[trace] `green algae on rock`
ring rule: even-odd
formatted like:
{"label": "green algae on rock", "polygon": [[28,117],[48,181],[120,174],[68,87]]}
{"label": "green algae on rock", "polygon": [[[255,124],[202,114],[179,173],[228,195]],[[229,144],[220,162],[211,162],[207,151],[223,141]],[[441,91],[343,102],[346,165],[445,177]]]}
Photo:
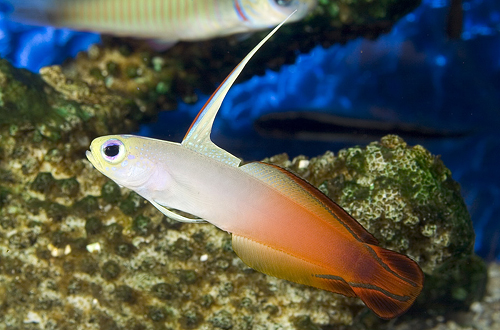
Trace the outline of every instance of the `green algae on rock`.
{"label": "green algae on rock", "polygon": [[[42,146],[45,140],[51,140],[60,144],[43,153],[43,157],[32,158],[28,157],[22,166],[25,173],[32,172],[44,161],[52,163],[71,160],[60,156],[64,153],[60,148],[73,148],[78,144],[83,151],[88,145],[90,137],[105,134],[112,131],[119,132],[132,130],[138,126],[137,121],[152,115],[144,108],[142,112],[134,99],[113,93],[97,86],[91,86],[81,81],[72,81],[63,76],[58,66],[43,68],[41,76],[22,69],[15,68],[5,60],[0,59],[0,125],[9,129],[2,131],[6,140],[8,135],[17,141],[30,137],[30,141],[23,141],[27,144],[12,150],[18,153],[26,154],[30,152],[31,144]],[[68,182],[60,182],[62,190],[69,189],[73,192],[77,191],[76,182],[68,178]],[[5,143],[3,149],[14,144]],[[24,137],[25,132],[35,132]]]}
{"label": "green algae on rock", "polygon": [[[90,166],[83,158],[82,145],[69,138],[69,132],[63,130],[58,141],[44,137],[37,143],[32,142],[37,131],[25,130],[22,134],[10,135],[8,124],[1,129],[0,167],[2,196],[0,239],[0,304],[0,323],[12,330],[30,324],[33,328],[72,329],[199,329],[300,328],[314,329],[328,325],[350,325],[364,305],[358,300],[303,286],[260,274],[247,267],[231,250],[229,235],[208,224],[174,224],[135,194],[119,190]],[[467,212],[451,175],[441,162],[420,147],[409,148],[400,138],[389,136],[364,148],[357,147],[340,151],[337,158],[331,153],[309,160],[301,156],[289,162],[286,156],[272,157],[273,161],[291,169],[317,186],[351,212],[386,246],[407,254],[419,261],[428,275],[459,257],[470,255],[473,237]],[[450,292],[460,301],[470,304],[470,288],[478,283],[456,283],[452,288],[447,281],[436,281],[430,297]],[[95,131],[86,132],[87,122],[73,121],[73,134],[87,135],[87,142]],[[24,163],[33,163],[29,171],[22,168]],[[461,275],[460,267],[453,276]],[[480,266],[475,273],[481,275]]]}

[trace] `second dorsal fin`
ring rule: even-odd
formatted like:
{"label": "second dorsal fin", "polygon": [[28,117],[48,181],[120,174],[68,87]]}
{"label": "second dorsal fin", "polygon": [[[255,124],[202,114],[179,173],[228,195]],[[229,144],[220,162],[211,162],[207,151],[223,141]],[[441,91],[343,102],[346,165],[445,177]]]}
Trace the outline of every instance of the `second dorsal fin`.
{"label": "second dorsal fin", "polygon": [[241,170],[257,178],[275,189],[281,193],[300,203],[306,208],[320,217],[339,231],[348,235],[361,242],[374,245],[378,245],[378,240],[342,208],[309,183],[288,171],[278,166],[260,162],[253,162],[242,166]]}

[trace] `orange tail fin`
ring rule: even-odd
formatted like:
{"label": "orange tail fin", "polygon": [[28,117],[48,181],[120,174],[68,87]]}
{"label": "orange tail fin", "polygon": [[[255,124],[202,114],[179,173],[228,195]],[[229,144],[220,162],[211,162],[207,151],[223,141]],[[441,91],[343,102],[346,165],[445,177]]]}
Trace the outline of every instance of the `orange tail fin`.
{"label": "orange tail fin", "polygon": [[424,276],[419,266],[412,260],[406,256],[377,246],[365,244],[365,246],[370,252],[381,267],[375,271],[371,277],[370,285],[365,282],[359,283],[352,281],[349,284],[358,297],[381,318],[390,319],[398,316],[404,313],[408,310],[422,290],[423,284]]}

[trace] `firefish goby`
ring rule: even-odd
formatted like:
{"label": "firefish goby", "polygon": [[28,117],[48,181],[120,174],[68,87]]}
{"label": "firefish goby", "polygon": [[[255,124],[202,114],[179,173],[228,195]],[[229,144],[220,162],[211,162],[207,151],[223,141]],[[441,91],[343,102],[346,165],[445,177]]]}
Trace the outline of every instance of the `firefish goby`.
{"label": "firefish goby", "polygon": [[[232,234],[232,246],[237,255],[249,266],[262,273],[348,296],[357,296],[381,318],[388,319],[401,315],[410,307],[422,289],[423,273],[417,264],[406,256],[380,247],[377,240],[343,209],[307,182],[282,168],[261,162],[256,162],[240,165],[240,159],[214,144],[210,138],[213,121],[226,94],[249,60],[283,23],[281,23],[248,54],[217,89],[198,114],[181,143],[177,143],[130,135],[114,135],[99,137],[93,140],[86,156],[96,169],[120,185],[135,191],[149,201],[168,217],[185,222],[206,221]],[[181,210],[199,218],[188,218],[175,213],[171,209]]]}
{"label": "firefish goby", "polygon": [[115,35],[142,38],[154,40],[159,44],[169,44],[180,40],[189,41],[201,40],[240,33],[247,33],[275,26],[296,10],[296,14],[289,21],[297,21],[303,18],[316,4],[318,0],[15,0],[11,0],[15,11],[10,15],[12,20],[35,25],[49,25],[85,31],[90,31]]}

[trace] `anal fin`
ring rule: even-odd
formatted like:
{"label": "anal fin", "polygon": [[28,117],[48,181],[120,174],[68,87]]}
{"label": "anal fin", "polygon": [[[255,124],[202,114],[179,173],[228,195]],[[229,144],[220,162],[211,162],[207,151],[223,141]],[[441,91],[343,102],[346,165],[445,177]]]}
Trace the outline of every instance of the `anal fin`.
{"label": "anal fin", "polygon": [[342,294],[346,296],[355,296],[355,294],[345,280],[339,276],[323,275],[316,274],[326,274],[326,270],[322,267],[292,255],[283,251],[278,250],[266,245],[244,237],[233,234],[232,239],[233,249],[240,258],[250,267],[262,273],[294,282],[307,285],[329,291]]}

